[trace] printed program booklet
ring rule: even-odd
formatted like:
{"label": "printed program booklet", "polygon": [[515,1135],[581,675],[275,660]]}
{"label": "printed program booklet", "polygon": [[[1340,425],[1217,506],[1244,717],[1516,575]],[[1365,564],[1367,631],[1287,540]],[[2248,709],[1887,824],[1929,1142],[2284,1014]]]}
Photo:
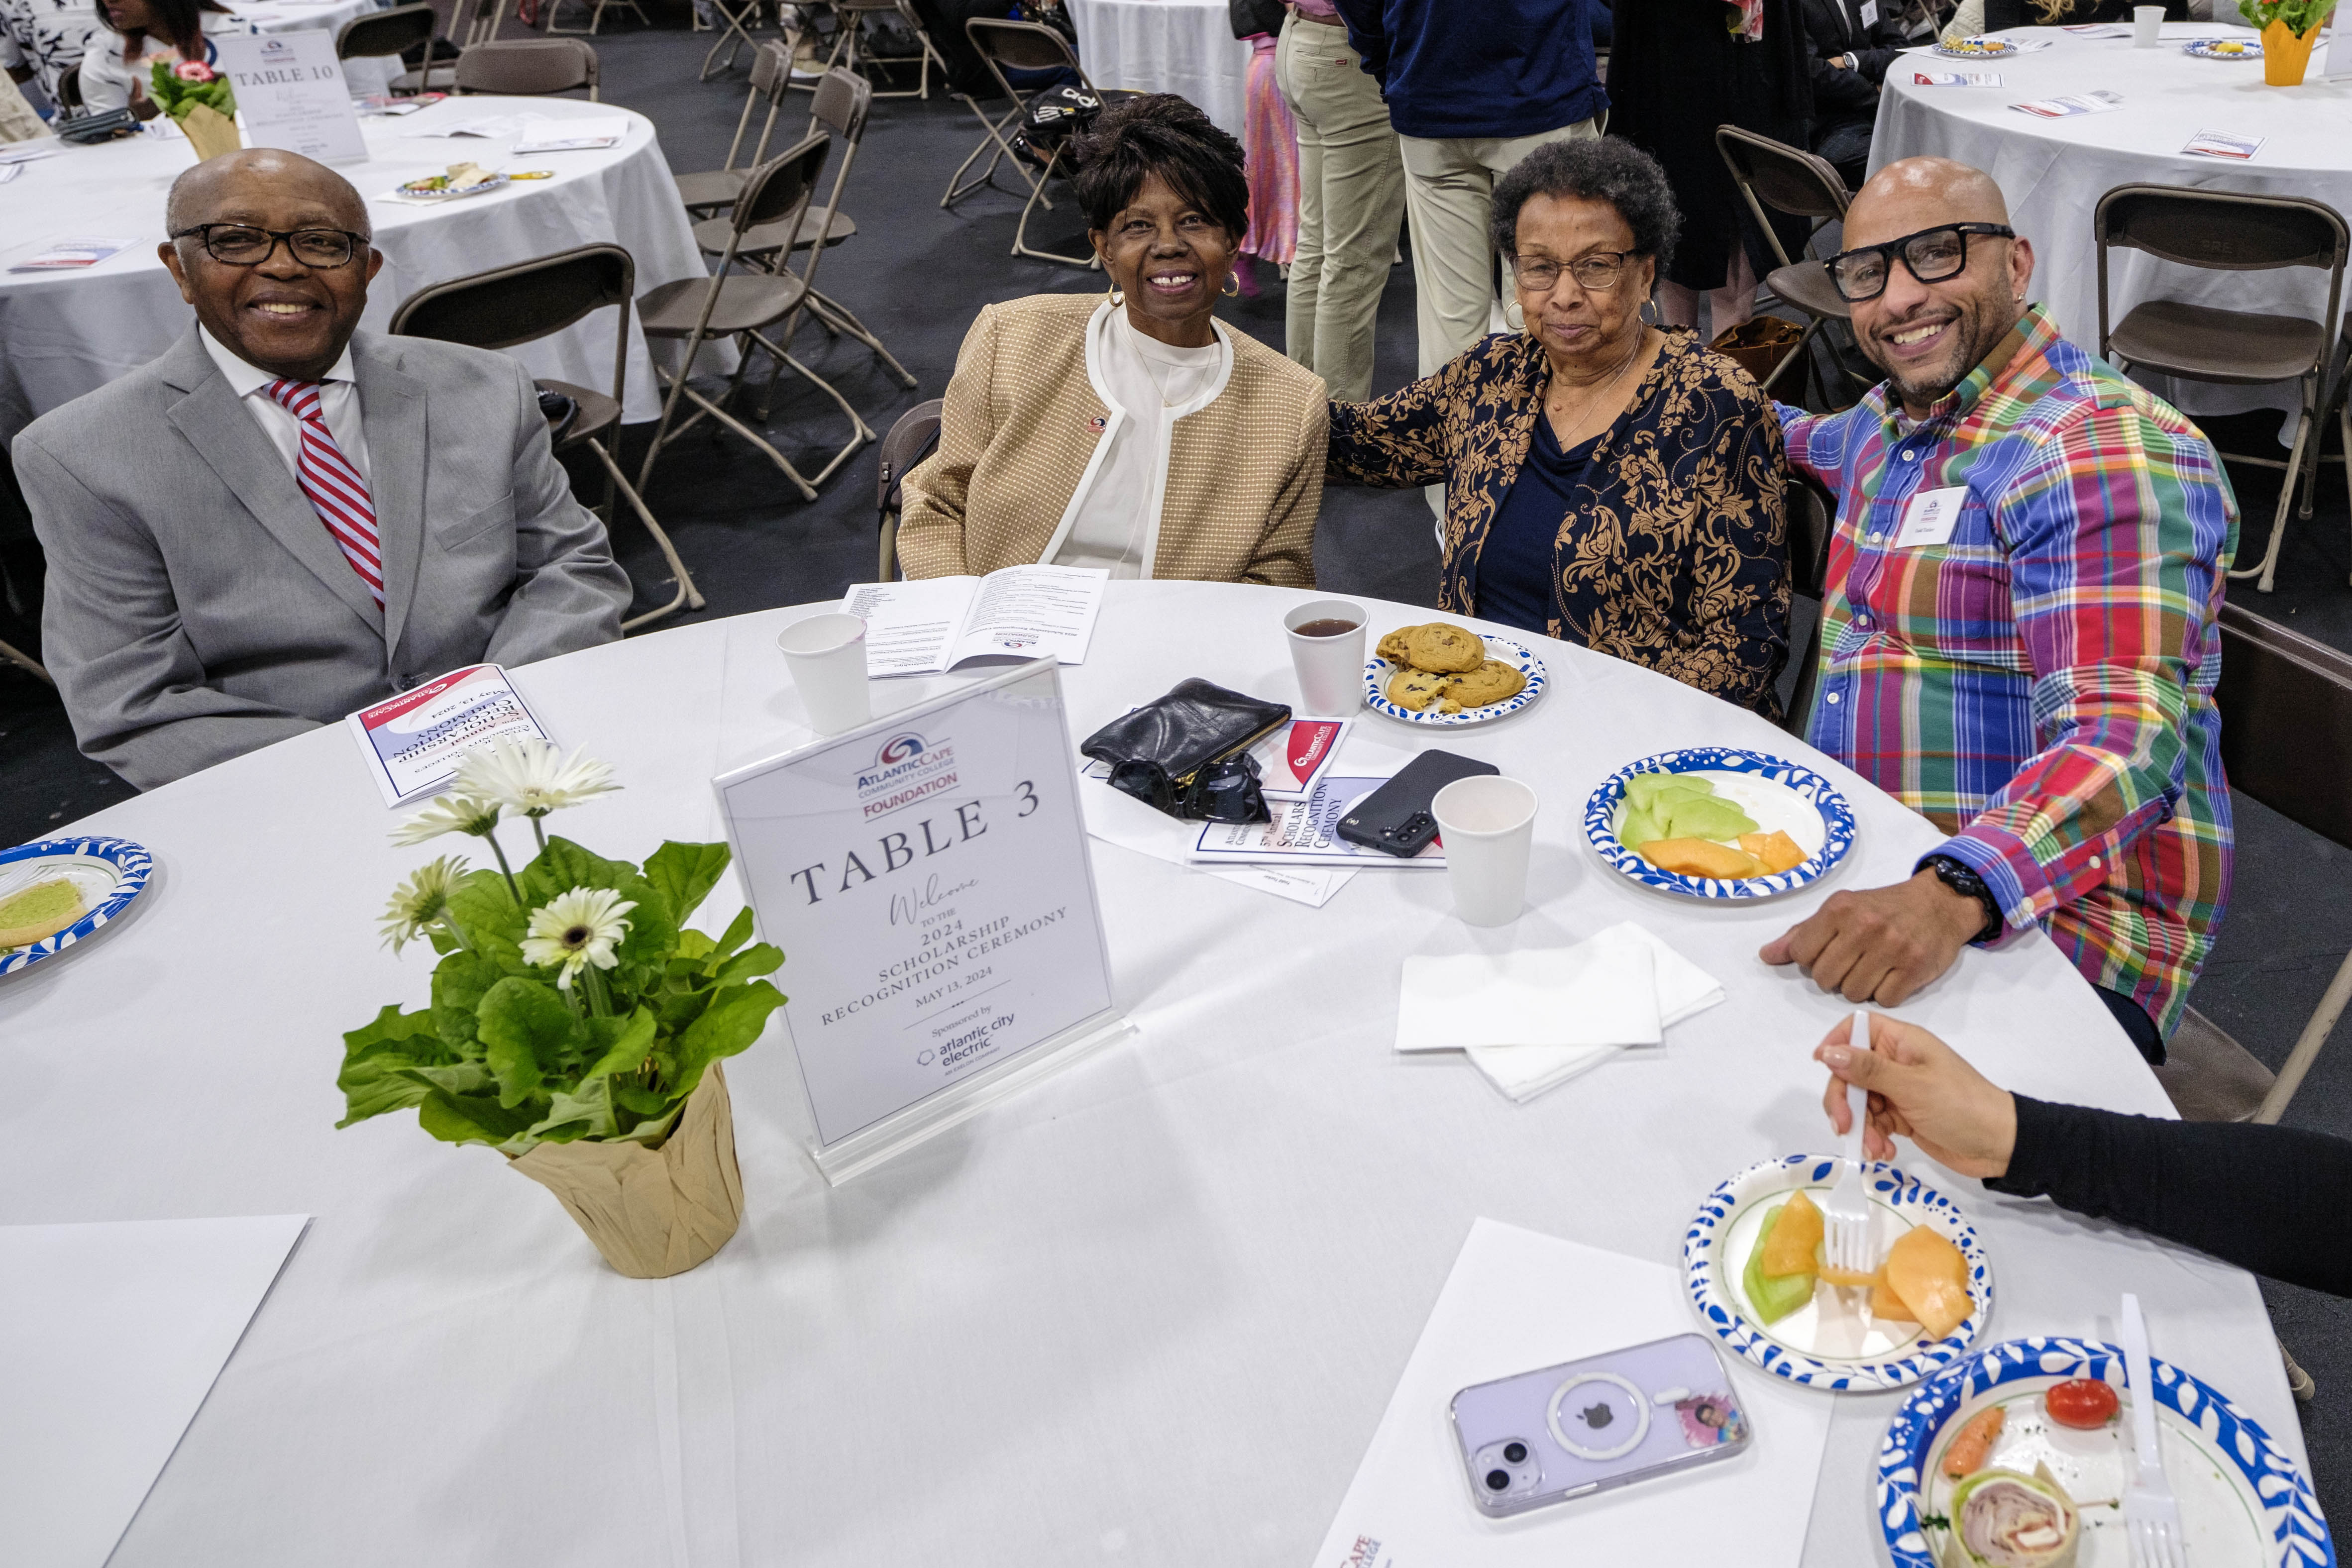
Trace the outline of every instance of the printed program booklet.
{"label": "printed program booklet", "polygon": [[1083,664],[1108,577],[1104,570],[1040,565],[1001,569],[983,577],[963,576],[852,586],[839,609],[866,621],[866,664],[869,676],[943,674],[967,660],[990,656],[1032,658],[1053,655],[1063,664]]}
{"label": "printed program booklet", "polygon": [[1384,778],[1324,778],[1304,800],[1268,802],[1272,821],[1256,823],[1204,823],[1189,857],[1193,864],[1272,863],[1288,866],[1323,865],[1364,868],[1385,866],[1442,867],[1445,862],[1442,841],[1433,841],[1412,857],[1400,857],[1340,839],[1335,829],[1350,807],[1389,781]]}
{"label": "printed program booklet", "polygon": [[482,664],[453,671],[394,697],[347,716],[345,722],[367,760],[370,773],[389,806],[397,807],[445,789],[455,780],[460,754],[503,737],[546,738],[545,733],[500,666]]}
{"label": "printed program booklet", "polygon": [[132,242],[122,239],[69,239],[57,243],[46,250],[11,267],[10,272],[34,272],[88,268],[126,248]]}
{"label": "printed program booklet", "polygon": [[2120,109],[2124,100],[2121,94],[2103,89],[2083,94],[2015,103],[2009,107],[2018,111],[2047,119],[2056,119],[2099,113]]}

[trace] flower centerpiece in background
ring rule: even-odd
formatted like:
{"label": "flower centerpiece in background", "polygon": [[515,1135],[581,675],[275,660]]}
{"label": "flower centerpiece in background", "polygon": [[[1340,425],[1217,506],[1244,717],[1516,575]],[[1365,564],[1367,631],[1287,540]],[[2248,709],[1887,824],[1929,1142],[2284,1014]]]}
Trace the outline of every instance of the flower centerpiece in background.
{"label": "flower centerpiece in background", "polygon": [[2297,86],[2304,81],[2312,50],[2337,0],[2242,0],[2241,12],[2263,35],[2265,79],[2269,85]]}
{"label": "flower centerpiece in background", "polygon": [[149,96],[161,111],[176,122],[194,146],[199,162],[239,149],[242,141],[234,120],[236,103],[233,88],[226,76],[206,62],[158,58],[152,68]]}
{"label": "flower centerpiece in background", "polygon": [[[448,1143],[488,1145],[553,1192],[617,1270],[641,1278],[674,1274],[707,1260],[731,1236],[740,1218],[741,1194],[721,1059],[747,1049],[784,998],[764,977],[783,962],[775,946],[753,943],[748,908],[717,938],[683,926],[730,863],[727,845],[666,842],[642,866],[603,858],[543,829],[546,815],[614,789],[608,767],[540,741],[503,740],[467,757],[456,786],[394,832],[404,845],[454,832],[482,840],[497,866],[472,870],[462,856],[443,856],[420,868],[394,892],[382,922],[390,946],[424,939],[438,953],[428,1007],[410,1012],[387,1005],[372,1023],[349,1033],[339,1083],[348,1101],[344,1125],[413,1105],[425,1131]],[[496,830],[509,812],[530,820],[538,853],[518,870],[509,863]]]}

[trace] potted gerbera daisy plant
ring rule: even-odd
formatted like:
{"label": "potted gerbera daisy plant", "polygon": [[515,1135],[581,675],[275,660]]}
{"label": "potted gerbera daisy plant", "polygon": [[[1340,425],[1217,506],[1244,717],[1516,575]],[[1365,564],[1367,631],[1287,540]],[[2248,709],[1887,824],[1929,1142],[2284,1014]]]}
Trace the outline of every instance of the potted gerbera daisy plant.
{"label": "potted gerbera daisy plant", "polygon": [[[421,939],[439,953],[427,1008],[384,1007],[373,1022],[349,1033],[339,1082],[349,1112],[340,1126],[413,1105],[424,1130],[445,1142],[489,1145],[557,1197],[615,1270],[638,1278],[674,1275],[708,1260],[738,1228],[742,1201],[722,1059],[747,1049],[784,998],[764,977],[783,962],[776,947],[753,942],[748,908],[717,938],[683,926],[730,862],[727,845],[666,842],[640,866],[602,858],[543,828],[548,814],[615,789],[608,766],[538,740],[505,740],[467,755],[453,789],[396,830],[394,841],[414,845],[451,831],[483,841],[497,866],[470,870],[464,857],[445,855],[421,867],[393,894],[383,933],[394,951]],[[501,821],[517,815],[530,821],[536,854],[518,870],[497,837]]]}

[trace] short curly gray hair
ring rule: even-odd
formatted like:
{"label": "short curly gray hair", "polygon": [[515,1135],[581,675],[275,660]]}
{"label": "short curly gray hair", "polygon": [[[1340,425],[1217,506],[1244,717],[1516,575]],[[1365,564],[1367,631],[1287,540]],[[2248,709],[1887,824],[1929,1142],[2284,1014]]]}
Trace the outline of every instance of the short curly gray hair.
{"label": "short curly gray hair", "polygon": [[1634,254],[1654,256],[1661,274],[1670,266],[1683,221],[1664,170],[1654,158],[1627,141],[1608,137],[1549,142],[1539,146],[1504,174],[1494,189],[1490,234],[1496,251],[1507,258],[1517,254],[1517,219],[1527,202],[1537,195],[1598,201],[1614,207],[1633,232]]}

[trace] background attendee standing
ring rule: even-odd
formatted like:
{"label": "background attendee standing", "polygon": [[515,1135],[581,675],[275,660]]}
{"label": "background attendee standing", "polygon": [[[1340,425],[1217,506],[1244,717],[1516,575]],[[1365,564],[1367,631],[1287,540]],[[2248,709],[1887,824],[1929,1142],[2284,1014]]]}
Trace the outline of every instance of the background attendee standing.
{"label": "background attendee standing", "polygon": [[1611,130],[1650,152],[1666,171],[1686,225],[1675,260],[1658,289],[1661,308],[1669,325],[1696,325],[1701,294],[1708,295],[1712,334],[1743,323],[1751,315],[1759,267],[1748,246],[1753,223],[1714,141],[1716,127],[1727,122],[1795,146],[1804,146],[1813,109],[1810,80],[1811,49],[1796,0],[1616,0],[1610,75]]}
{"label": "background attendee standing", "polygon": [[[1287,16],[1276,0],[1231,0],[1232,26],[1237,37],[1252,48],[1244,86],[1244,146],[1250,200],[1248,230],[1240,244],[1243,253],[1280,267],[1291,267],[1297,245],[1300,183],[1298,135],[1293,114],[1277,78],[1277,37]],[[1244,292],[1255,292],[1256,282],[1239,273]]]}
{"label": "background attendee standing", "polygon": [[1286,293],[1286,352],[1293,361],[1323,377],[1332,399],[1360,402],[1370,395],[1379,303],[1392,265],[1405,200],[1404,171],[1387,105],[1349,38],[1332,0],[1297,0],[1282,32],[1277,57],[1278,79],[1297,123],[1299,185],[1297,246]]}
{"label": "background attendee standing", "polygon": [[1496,179],[1544,141],[1601,135],[1610,99],[1598,83],[1588,10],[1598,0],[1488,0],[1469,16],[1457,0],[1336,0],[1367,69],[1379,80],[1401,146],[1415,271],[1419,374],[1427,377],[1489,334],[1497,300],[1495,256],[1488,235]]}

